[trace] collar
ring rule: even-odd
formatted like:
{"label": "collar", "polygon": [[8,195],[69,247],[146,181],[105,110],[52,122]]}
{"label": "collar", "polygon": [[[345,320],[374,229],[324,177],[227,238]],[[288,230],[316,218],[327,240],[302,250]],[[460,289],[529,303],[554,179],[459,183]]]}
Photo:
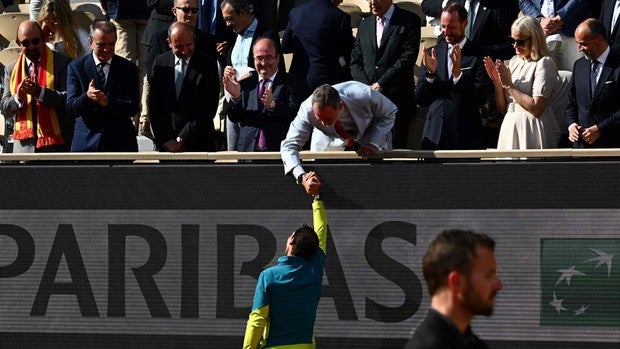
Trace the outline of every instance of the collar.
{"label": "collar", "polygon": [[597,61],[601,63],[601,65],[604,65],[610,52],[610,48],[609,45],[608,45],[605,51],[600,55],[596,59]]}
{"label": "collar", "polygon": [[238,34],[238,36],[246,38],[250,37],[254,37],[253,36],[256,30],[258,23],[257,19],[255,17],[251,23],[242,34]]}
{"label": "collar", "polygon": [[[175,57],[174,64],[175,66],[178,65],[181,60],[181,58],[180,58],[175,55],[173,56]],[[190,59],[191,61],[191,56],[186,60],[185,61],[186,65],[189,65]]]}
{"label": "collar", "polygon": [[[463,48],[467,41],[467,37],[464,37],[462,41],[458,43],[461,49],[463,49]],[[452,49],[454,45],[448,43],[448,49],[451,50],[452,50]]]}
{"label": "collar", "polygon": [[[392,17],[394,12],[395,5],[392,3],[391,5],[382,17],[384,18],[384,23],[388,23]],[[377,21],[380,21],[381,17],[377,16]]]}
{"label": "collar", "polygon": [[[91,53],[93,57],[95,63],[95,67],[96,66],[103,61],[100,61],[94,53]],[[113,58],[108,61],[105,61],[105,64],[106,62],[109,67],[111,64],[111,62]]]}
{"label": "collar", "polygon": [[[278,72],[278,70],[276,70],[276,72],[272,75],[268,77],[267,76],[267,80],[269,80],[273,83]],[[263,81],[265,79],[259,75],[259,83]]]}

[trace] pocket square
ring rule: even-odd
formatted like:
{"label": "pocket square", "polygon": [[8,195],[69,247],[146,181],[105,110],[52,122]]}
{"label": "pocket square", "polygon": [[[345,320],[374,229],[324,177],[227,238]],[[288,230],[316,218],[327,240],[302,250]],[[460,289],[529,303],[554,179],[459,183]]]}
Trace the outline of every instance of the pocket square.
{"label": "pocket square", "polygon": [[460,69],[461,71],[465,70],[469,70],[473,68],[474,67],[469,66],[471,67],[463,67]]}
{"label": "pocket square", "polygon": [[615,81],[607,81],[604,83],[605,85],[613,83]]}

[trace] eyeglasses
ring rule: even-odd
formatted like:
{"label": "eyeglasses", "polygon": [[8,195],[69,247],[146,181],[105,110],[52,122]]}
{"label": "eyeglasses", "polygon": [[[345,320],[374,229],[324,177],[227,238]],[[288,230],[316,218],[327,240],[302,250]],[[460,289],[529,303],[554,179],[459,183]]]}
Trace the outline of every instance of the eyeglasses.
{"label": "eyeglasses", "polygon": [[256,56],[258,57],[254,57],[254,60],[258,62],[265,62],[274,60],[277,57],[273,56]]}
{"label": "eyeglasses", "polygon": [[175,7],[175,8],[180,10],[187,14],[191,12],[193,14],[197,14],[199,10],[199,8],[195,7]]}
{"label": "eyeglasses", "polygon": [[515,39],[511,37],[508,39],[511,45],[515,45],[516,44],[517,46],[524,47],[526,42],[530,40],[532,38],[522,39]]}
{"label": "eyeglasses", "polygon": [[20,45],[24,47],[29,47],[30,45],[31,44],[35,46],[36,46],[40,45],[41,41],[41,39],[39,38],[33,38],[35,39],[28,40],[24,40],[20,41]]}

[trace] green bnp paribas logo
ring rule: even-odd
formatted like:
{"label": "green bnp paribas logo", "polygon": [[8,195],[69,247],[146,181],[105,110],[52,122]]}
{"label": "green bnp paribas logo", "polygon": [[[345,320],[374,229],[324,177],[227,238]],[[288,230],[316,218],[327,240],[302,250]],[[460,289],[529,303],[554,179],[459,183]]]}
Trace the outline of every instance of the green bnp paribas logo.
{"label": "green bnp paribas logo", "polygon": [[541,326],[593,326],[620,327],[620,239],[541,239],[541,303],[540,322]]}

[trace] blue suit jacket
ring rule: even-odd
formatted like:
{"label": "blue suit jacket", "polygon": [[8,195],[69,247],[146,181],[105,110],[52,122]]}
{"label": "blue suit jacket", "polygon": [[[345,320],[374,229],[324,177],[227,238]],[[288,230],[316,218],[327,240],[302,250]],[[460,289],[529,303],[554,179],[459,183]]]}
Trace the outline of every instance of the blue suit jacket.
{"label": "blue suit jacket", "polygon": [[[561,17],[564,23],[561,32],[568,36],[574,37],[574,33],[577,26],[588,17],[589,13],[588,0],[554,0],[554,12]],[[541,10],[542,0],[519,0],[519,7],[525,16],[539,17],[543,16]]]}
{"label": "blue suit jacket", "polygon": [[88,87],[91,80],[96,80],[96,70],[92,52],[72,62],[69,66],[67,76],[67,110],[69,114],[76,118],[75,128],[71,151],[81,152],[88,151],[126,151],[133,152],[138,150],[136,136],[136,132],[131,120],[140,110],[140,98],[137,66],[122,57],[114,55],[111,62],[106,84],[102,89],[107,92],[109,104],[106,108],[91,100],[87,96]]}
{"label": "blue suit jacket", "polygon": [[[476,57],[477,47],[468,39],[461,51],[461,66],[462,76],[455,85],[449,76],[447,66],[447,55],[448,45],[446,41],[441,40],[436,46],[437,67],[436,76],[433,82],[428,82],[425,77],[428,73],[423,64],[421,70],[421,78],[416,89],[416,100],[421,107],[429,106],[423,133],[422,143],[423,149],[474,149],[481,146],[477,143],[482,124],[480,110],[485,102],[487,93],[490,93],[490,81],[481,60]],[[433,48],[428,48],[429,56]],[[424,144],[435,145],[429,147]]]}
{"label": "blue suit jacket", "polygon": [[161,149],[164,143],[179,137],[183,139],[186,151],[215,151],[215,134],[213,122],[219,99],[219,79],[216,60],[200,52],[194,52],[187,67],[178,99],[176,95],[174,63],[175,65],[175,57],[171,50],[158,56],[155,60],[153,68],[153,74],[150,81],[150,92],[148,101],[150,118],[157,147]]}
{"label": "blue suit jacket", "polygon": [[[350,74],[348,65],[353,44],[350,16],[339,9],[329,0],[313,0],[294,8],[290,11],[288,25],[282,36],[282,49],[284,53],[293,53],[292,60],[289,73],[307,82],[308,88],[311,90],[324,83],[332,84],[349,79],[348,77],[343,78],[342,73]],[[346,66],[341,68],[339,59],[341,55],[346,60]]]}
{"label": "blue suit jacket", "polygon": [[303,88],[297,80],[283,70],[279,70],[275,77],[271,86],[273,97],[276,103],[274,110],[270,111],[258,105],[258,74],[255,73],[250,77],[241,81],[241,100],[236,103],[229,102],[227,110],[228,119],[233,122],[239,122],[241,127],[239,134],[238,151],[254,151],[260,130],[264,132],[266,138],[268,151],[279,151],[281,142],[285,137],[291,122],[295,117],[303,98]]}
{"label": "blue suit jacket", "polygon": [[612,49],[603,67],[593,97],[590,92],[590,61],[585,58],[581,58],[575,63],[569,91],[569,100],[566,110],[567,127],[576,122],[579,126],[588,127],[596,124],[603,135],[591,145],[581,141],[574,143],[574,148],[591,147],[611,147],[616,148],[620,147],[620,97],[620,53]]}

